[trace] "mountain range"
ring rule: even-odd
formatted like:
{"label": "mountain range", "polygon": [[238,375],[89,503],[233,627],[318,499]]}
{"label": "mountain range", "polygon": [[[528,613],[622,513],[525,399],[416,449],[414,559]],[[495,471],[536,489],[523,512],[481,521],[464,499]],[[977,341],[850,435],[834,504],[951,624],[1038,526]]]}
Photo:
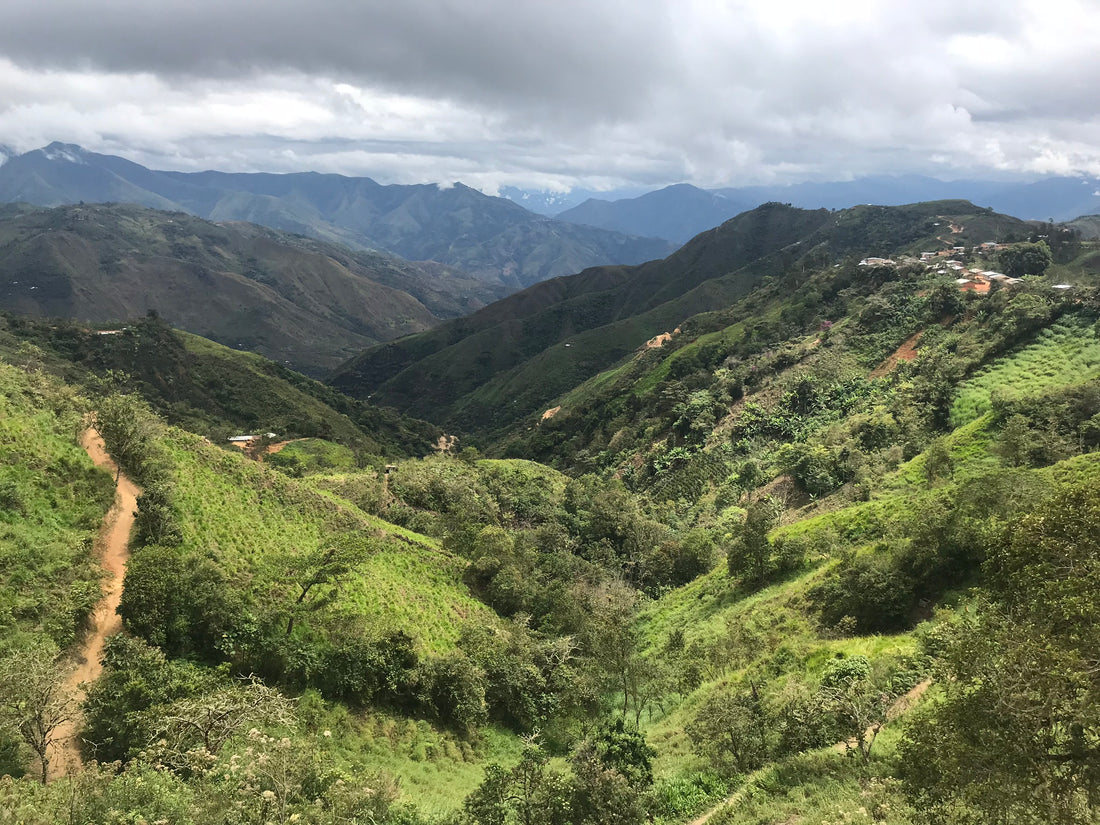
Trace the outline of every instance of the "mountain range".
{"label": "mountain range", "polygon": [[17,205],[0,206],[0,308],[22,315],[71,318],[96,324],[123,322],[153,311],[175,326],[237,348],[255,351],[307,373],[319,375],[371,344],[427,329],[442,319],[463,314],[498,297],[493,288],[437,263],[410,263],[389,255],[360,251],[244,223],[215,224],[186,214],[116,204],[64,206],[50,209]]}
{"label": "mountain range", "polygon": [[1066,221],[1100,211],[1100,181],[1094,178],[1052,177],[1029,183],[968,180],[945,181],[918,175],[868,177],[844,182],[742,187],[706,190],[687,184],[677,184],[639,196],[612,200],[592,198],[556,213],[558,219],[620,232],[664,238],[681,244],[695,235],[763,202],[776,201],[803,208],[843,209],[862,204],[894,205],[948,199],[965,199],[1026,220]]}
{"label": "mountain range", "polygon": [[[726,308],[766,279],[818,265],[823,258],[892,254],[902,246],[917,250],[943,248],[947,242],[976,244],[992,238],[1027,238],[1028,224],[961,201],[940,201],[901,207],[863,206],[835,213],[827,209],[805,210],[777,203],[764,204],[696,237],[668,258],[633,267],[600,267],[535,285],[465,317],[449,321],[434,329],[373,347],[341,367],[329,380],[344,393],[382,403],[441,425],[483,435],[501,431],[523,417],[547,409],[557,396],[642,348],[650,338],[672,332],[691,316]],[[949,235],[949,224],[960,230]]]}
{"label": "mountain range", "polygon": [[154,171],[120,157],[95,153],[71,144],[53,143],[46,147],[10,158],[0,166],[0,202],[24,202],[44,206],[91,202],[120,202],[189,213],[215,221],[247,221],[364,250],[383,250],[410,260],[431,260],[453,266],[488,284],[511,291],[551,277],[574,273],[588,266],[615,263],[638,263],[667,255],[675,247],[666,240],[634,237],[534,214],[506,199],[487,196],[465,185],[382,185],[370,179],[311,173],[282,174]]}

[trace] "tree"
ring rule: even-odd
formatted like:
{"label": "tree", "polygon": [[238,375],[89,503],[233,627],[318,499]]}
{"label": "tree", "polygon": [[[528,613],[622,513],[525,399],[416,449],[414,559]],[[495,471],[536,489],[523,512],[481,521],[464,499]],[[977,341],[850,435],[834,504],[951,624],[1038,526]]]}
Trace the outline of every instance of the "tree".
{"label": "tree", "polygon": [[834,715],[844,736],[846,749],[857,751],[865,764],[869,761],[873,745],[878,734],[887,720],[887,714],[896,696],[881,684],[881,680],[875,677],[869,660],[861,654],[833,660],[826,666],[819,691],[823,701],[823,707]]}
{"label": "tree", "polygon": [[152,545],[139,549],[130,560],[118,611],[129,631],[162,648],[171,656],[198,656],[215,659],[224,635],[240,617],[241,609],[239,599],[221,569],[209,559],[184,555],[180,550]]}
{"label": "tree", "polygon": [[1022,277],[1026,275],[1042,276],[1053,260],[1053,256],[1049,246],[1044,240],[1033,243],[1017,243],[1001,251],[999,255],[999,261],[1004,273],[1012,277]]}
{"label": "tree", "polygon": [[482,783],[467,799],[464,806],[465,815],[477,825],[502,825],[511,821],[526,825],[571,825],[569,785],[563,774],[549,767],[549,758],[540,745],[537,734],[525,739],[519,762],[509,772],[496,764],[489,765]]}
{"label": "tree", "polygon": [[1008,420],[1003,427],[1000,438],[994,446],[994,451],[1001,457],[1005,464],[1015,467],[1027,465],[1029,461],[1033,440],[1028,420],[1023,415],[1014,414]]}
{"label": "tree", "polygon": [[50,643],[40,643],[30,648],[9,652],[0,661],[0,725],[16,733],[37,756],[41,766],[41,783],[46,784],[50,762],[49,755],[52,746],[62,738],[61,733],[77,717],[78,709],[74,692],[65,682],[67,668],[59,661],[57,649]]}
{"label": "tree", "polygon": [[727,555],[728,570],[731,576],[742,576],[755,585],[760,585],[765,581],[770,571],[772,546],[766,534],[778,524],[782,509],[780,503],[775,499],[769,496],[752,502],[749,506],[739,535],[735,537]]}
{"label": "tree", "polygon": [[427,660],[420,666],[418,692],[423,706],[434,714],[441,722],[467,734],[471,734],[488,719],[488,706],[486,700],[486,673],[460,651],[453,651],[442,656]]}
{"label": "tree", "polygon": [[750,681],[714,693],[705,700],[686,729],[694,751],[710,759],[717,767],[743,773],[759,767],[768,756],[767,732],[769,727],[757,685]]}
{"label": "tree", "polygon": [[1057,495],[1034,511],[1001,527],[985,564],[989,595],[944,630],[937,641],[943,660],[941,684],[945,697],[907,728],[900,761],[910,796],[937,822],[1093,824],[1100,791],[1100,592],[1100,490],[1093,484],[1062,488]]}
{"label": "tree", "polygon": [[[647,787],[646,782],[648,764],[647,757],[641,770],[632,757],[610,752],[598,734],[584,741],[574,754],[571,761],[574,775],[571,794],[572,825],[638,825],[645,817],[643,790]],[[642,748],[647,748],[642,739]]]}
{"label": "tree", "polygon": [[147,454],[148,448],[155,431],[156,418],[145,402],[134,396],[118,394],[110,394],[99,399],[96,411],[92,414],[91,425],[103,440],[108,451],[117,462],[116,483],[123,466],[139,475]]}
{"label": "tree", "polygon": [[934,439],[925,453],[924,474],[929,485],[940,479],[949,478],[953,471],[953,461],[948,445],[943,437]]}
{"label": "tree", "polygon": [[612,722],[600,725],[590,737],[589,742],[593,753],[602,766],[613,769],[625,777],[633,788],[642,789],[653,784],[652,761],[656,754],[637,727],[629,728],[621,718]]}
{"label": "tree", "polygon": [[159,763],[178,771],[187,771],[204,766],[211,757],[216,757],[226,742],[238,733],[268,725],[290,726],[294,720],[294,703],[276,690],[266,686],[256,679],[252,678],[228,684],[202,694],[179,699],[157,710],[158,720],[153,730],[153,743],[148,754]]}
{"label": "tree", "polygon": [[[344,536],[338,542],[309,551],[294,554],[287,559],[289,574],[294,581],[295,598],[289,612],[285,634],[290,637],[299,614],[308,610],[318,610],[330,603],[335,598],[338,582],[374,551],[373,543],[358,536]],[[317,596],[326,587],[322,596]]]}

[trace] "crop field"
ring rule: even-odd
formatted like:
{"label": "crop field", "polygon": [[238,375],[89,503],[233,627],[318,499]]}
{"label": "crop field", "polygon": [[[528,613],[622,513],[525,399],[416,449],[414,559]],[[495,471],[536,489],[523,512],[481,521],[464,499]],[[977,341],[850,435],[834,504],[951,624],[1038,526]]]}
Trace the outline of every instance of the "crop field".
{"label": "crop field", "polygon": [[959,386],[950,413],[952,427],[959,427],[976,419],[991,409],[991,397],[995,391],[1005,391],[1028,396],[1052,387],[1078,383],[1100,376],[1100,340],[1093,332],[1091,319],[1080,316],[1069,316],[1041,331],[1030,343],[1010,354],[996,360]]}
{"label": "crop field", "polygon": [[471,597],[461,580],[462,562],[440,552],[437,543],[362,512],[347,500],[320,490],[179,432],[171,439],[171,454],[177,477],[176,492],[185,549],[213,558],[234,582],[251,583],[254,594],[286,588],[296,556],[316,550],[343,534],[365,534],[377,538],[372,554],[342,582],[334,611],[352,613],[382,626],[400,627],[413,634],[428,651],[446,650],[455,643],[463,620],[490,621],[491,611]]}

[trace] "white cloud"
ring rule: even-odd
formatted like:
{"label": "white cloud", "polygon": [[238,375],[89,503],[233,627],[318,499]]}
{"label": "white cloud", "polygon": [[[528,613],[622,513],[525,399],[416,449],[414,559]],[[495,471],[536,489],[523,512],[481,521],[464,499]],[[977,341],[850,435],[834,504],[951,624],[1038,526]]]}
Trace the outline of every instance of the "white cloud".
{"label": "white cloud", "polygon": [[952,176],[990,171],[1041,174],[1100,173],[1100,100],[1090,87],[1100,72],[1100,19],[1089,0],[919,0],[848,0],[838,4],[795,0],[463,0],[269,2],[261,18],[254,4],[230,0],[163,0],[159,3],[7,0],[0,10],[0,141],[24,150],[60,139],[167,168],[287,171],[305,169],[370,175],[386,182],[462,180],[490,191],[506,184],[554,189],[691,181],[706,186],[803,179],[837,179],[870,173],[915,171]]}

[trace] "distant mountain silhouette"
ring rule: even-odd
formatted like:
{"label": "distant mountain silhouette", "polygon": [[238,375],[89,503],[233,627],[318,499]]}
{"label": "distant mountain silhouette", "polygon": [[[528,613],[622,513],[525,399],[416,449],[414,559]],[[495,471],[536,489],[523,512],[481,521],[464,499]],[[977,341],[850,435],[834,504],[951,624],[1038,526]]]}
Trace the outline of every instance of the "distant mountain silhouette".
{"label": "distant mountain silhouette", "polygon": [[943,181],[923,175],[869,177],[843,182],[744,187],[706,190],[686,184],[673,185],[638,197],[614,200],[591,199],[557,214],[558,219],[620,232],[665,238],[678,243],[764,202],[780,202],[803,208],[843,209],[862,204],[894,206],[943,199],[964,199],[1022,219],[1066,221],[1082,215],[1100,212],[1100,181],[1091,178],[1053,177],[1026,184],[971,180]]}
{"label": "distant mountain silhouette", "polygon": [[0,166],[0,202],[25,202],[45,206],[90,202],[119,202],[187,212],[212,220],[243,220],[346,245],[356,249],[381,249],[411,260],[431,260],[457,267],[481,280],[513,290],[559,275],[571,274],[591,265],[640,262],[666,256],[675,247],[665,240],[635,237],[536,215],[506,199],[490,197],[463,185],[382,185],[370,179],[311,173],[277,174],[204,172],[194,173],[155,171],[119,157],[94,153],[72,144],[57,143],[11,158]]}

